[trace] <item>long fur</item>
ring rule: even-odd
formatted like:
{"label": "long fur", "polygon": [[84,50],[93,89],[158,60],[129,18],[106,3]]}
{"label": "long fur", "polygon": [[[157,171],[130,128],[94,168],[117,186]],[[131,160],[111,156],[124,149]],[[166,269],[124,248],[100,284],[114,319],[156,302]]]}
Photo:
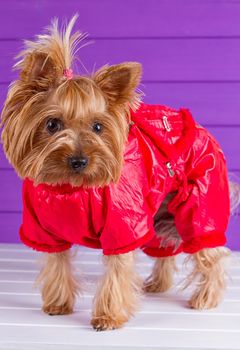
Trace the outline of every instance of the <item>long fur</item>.
{"label": "long fur", "polygon": [[185,288],[192,284],[193,282],[197,282],[197,286],[189,302],[190,307],[197,309],[207,309],[216,307],[219,303],[223,297],[223,293],[226,287],[226,274],[225,270],[226,258],[230,255],[230,251],[227,248],[221,247],[217,248],[205,249],[187,257],[186,263],[191,261],[193,264],[193,269],[187,278],[185,282]]}
{"label": "long fur", "polygon": [[178,248],[182,241],[181,237],[178,232],[175,224],[174,217],[173,215],[169,213],[167,208],[169,203],[174,197],[176,195],[176,191],[167,195],[159,209],[156,214],[154,218],[154,227],[156,234],[160,239],[160,243],[161,247],[174,246],[175,250]]}
{"label": "long fur", "polygon": [[92,324],[95,329],[99,330],[119,328],[133,315],[137,308],[141,287],[141,280],[135,271],[134,254],[135,253],[131,252],[125,254],[108,256],[104,257],[105,267],[106,265],[106,271],[101,281],[94,300]]}
{"label": "long fur", "polygon": [[51,26],[47,27],[45,34],[37,35],[34,41],[28,40],[24,40],[25,48],[16,57],[21,59],[15,64],[14,68],[21,71],[21,76],[23,80],[29,78],[29,72],[30,68],[34,68],[34,53],[42,54],[44,58],[42,62],[41,70],[44,70],[44,66],[50,61],[54,62],[54,74],[61,77],[64,69],[72,67],[80,42],[85,39],[87,35],[77,31],[72,35],[72,30],[78,16],[79,15],[74,15],[67,25],[60,30],[57,17],[53,20]]}
{"label": "long fur", "polygon": [[42,308],[44,312],[51,315],[68,314],[72,313],[75,302],[76,297],[80,291],[80,284],[74,276],[74,269],[72,263],[71,264],[72,255],[70,251],[66,251],[61,253],[47,254],[45,257],[46,260],[44,266],[39,275],[37,279],[36,284],[42,286],[42,292],[43,306]]}
{"label": "long fur", "polygon": [[177,269],[175,261],[175,257],[171,257],[161,258],[156,259],[150,276],[145,280],[144,285],[144,291],[146,292],[153,293],[164,292],[171,288],[173,284],[173,276]]}

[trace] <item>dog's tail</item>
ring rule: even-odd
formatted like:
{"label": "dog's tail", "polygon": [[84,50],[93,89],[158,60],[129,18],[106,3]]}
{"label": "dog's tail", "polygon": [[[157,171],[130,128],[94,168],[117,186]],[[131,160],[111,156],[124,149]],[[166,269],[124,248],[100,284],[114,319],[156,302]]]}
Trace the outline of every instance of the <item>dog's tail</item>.
{"label": "dog's tail", "polygon": [[230,199],[230,205],[231,215],[236,215],[239,213],[240,203],[240,183],[239,179],[235,174],[231,173],[229,175]]}

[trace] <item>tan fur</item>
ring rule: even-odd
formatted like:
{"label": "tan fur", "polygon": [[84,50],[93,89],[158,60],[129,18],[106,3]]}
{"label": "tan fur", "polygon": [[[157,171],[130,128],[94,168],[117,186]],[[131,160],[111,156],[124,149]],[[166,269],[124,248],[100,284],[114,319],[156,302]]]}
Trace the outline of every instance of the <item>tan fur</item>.
{"label": "tan fur", "polygon": [[54,19],[50,27],[46,28],[46,33],[39,35],[37,35],[35,41],[25,40],[25,49],[16,57],[21,59],[15,64],[14,68],[21,71],[20,73],[20,77],[23,82],[30,83],[38,90],[43,89],[63,79],[63,73],[64,69],[72,67],[79,44],[87,36],[77,31],[73,34],[71,34],[74,24],[77,18],[76,14],[68,24],[66,28],[59,29],[58,19]]}
{"label": "tan fur", "polygon": [[146,280],[144,283],[144,291],[147,292],[151,293],[164,292],[171,288],[173,284],[173,275],[176,270],[177,270],[175,262],[175,257],[168,257],[166,258],[159,258],[155,259],[155,261],[153,269],[151,274]]}
{"label": "tan fur", "polygon": [[[44,35],[38,36],[35,41],[26,41],[24,50],[19,54],[20,60],[14,67],[20,71],[19,79],[11,84],[2,114],[2,138],[5,154],[21,178],[31,178],[35,185],[40,183],[55,184],[69,183],[73,186],[104,186],[119,180],[122,168],[125,143],[128,135],[130,109],[136,109],[140,101],[140,95],[136,90],[141,78],[141,65],[135,62],[128,62],[112,66],[105,66],[90,76],[75,75],[69,80],[64,74],[64,70],[73,68],[74,54],[80,41],[84,36],[78,32],[71,34],[76,17],[73,17],[68,26],[61,31],[56,19]],[[132,253],[105,257],[106,272],[95,295],[92,319],[92,325],[96,330],[114,329],[122,326],[135,312],[141,287],[141,282],[134,269],[134,257]],[[47,254],[46,263],[38,279],[42,287],[43,310],[51,315],[72,313],[76,296],[78,292],[78,283],[72,274],[71,253],[68,251],[63,253]],[[188,280],[189,284],[198,276],[200,281],[196,291],[190,301],[190,306],[196,308],[206,308],[216,306],[225,287],[222,259],[226,254],[221,248],[201,251],[193,256],[195,267]],[[171,288],[173,273],[175,269],[174,258],[156,259],[152,274],[146,281],[144,288],[146,292],[161,292]],[[177,247],[182,241],[175,228],[173,218],[167,212],[168,197],[156,215],[154,224],[157,234],[162,237],[162,245],[167,246],[170,242]],[[87,166],[77,172],[69,165],[69,158],[85,156],[88,161]],[[47,128],[49,121],[56,119],[60,127],[53,133]],[[101,134],[96,133],[93,126],[98,122],[101,126]]]}
{"label": "tan fur", "polygon": [[[189,301],[189,307],[197,309],[208,309],[216,307],[222,299],[224,291],[226,287],[226,280],[225,265],[226,259],[229,255],[229,250],[226,248],[221,247],[215,248],[205,249],[187,257],[186,259],[186,263],[193,263],[192,272],[185,278],[183,290],[195,283],[197,283],[196,289]],[[173,280],[173,274],[176,270],[175,259],[174,257],[169,257],[165,258],[160,258],[156,259],[151,275],[146,280],[144,283],[144,290],[147,292],[164,292],[170,288],[171,288]]]}
{"label": "tan fur", "polygon": [[216,307],[219,303],[223,297],[223,293],[226,287],[226,278],[225,267],[226,257],[228,257],[230,253],[227,248],[220,247],[218,248],[205,249],[194,254],[195,255],[191,255],[186,259],[193,262],[193,270],[187,278],[185,286],[189,286],[191,284],[195,281],[197,282],[197,286],[195,291],[192,296],[189,302],[190,307],[197,309],[208,309]]}
{"label": "tan fur", "polygon": [[176,249],[178,248],[182,241],[181,237],[178,232],[175,223],[174,216],[168,212],[168,205],[171,200],[176,196],[176,192],[171,192],[173,193],[169,193],[163,201],[159,209],[155,215],[154,218],[154,229],[156,233],[156,234],[160,239],[162,249],[168,246],[172,246]]}
{"label": "tan fur", "polygon": [[73,309],[76,297],[80,290],[80,287],[78,282],[73,275],[73,267],[71,263],[71,255],[70,251],[66,251],[61,253],[47,254],[46,259],[45,265],[41,271],[39,275],[37,280],[37,284],[42,286],[43,311],[48,314],[51,315],[69,314],[73,312]]}
{"label": "tan fur", "polygon": [[122,326],[133,315],[136,310],[141,287],[141,281],[134,268],[134,252],[115,256],[114,255],[105,257],[104,260],[106,268],[106,272],[97,291],[94,302],[93,311],[93,317],[91,323],[96,330],[114,329]]}

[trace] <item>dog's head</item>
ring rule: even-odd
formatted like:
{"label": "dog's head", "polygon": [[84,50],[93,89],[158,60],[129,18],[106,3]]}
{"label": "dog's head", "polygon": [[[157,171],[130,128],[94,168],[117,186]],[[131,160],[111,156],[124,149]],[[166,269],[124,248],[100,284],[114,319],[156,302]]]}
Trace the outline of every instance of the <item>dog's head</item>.
{"label": "dog's head", "polygon": [[13,82],[9,89],[8,95],[2,114],[2,124],[3,128],[2,139],[6,155],[20,177],[33,179],[36,184],[41,183],[55,184],[70,183],[75,186],[101,186],[118,181],[122,169],[124,146],[128,134],[129,110],[138,106],[139,98],[136,89],[141,77],[141,66],[137,63],[125,63],[113,66],[105,66],[90,76],[72,75],[71,69],[74,56],[74,50],[82,35],[78,31],[71,36],[71,32],[76,16],[69,23],[65,30],[59,31],[57,21],[54,21],[47,34],[38,36],[36,41],[26,42],[26,48],[21,54],[21,60],[16,64],[16,68],[20,70],[19,80]]}

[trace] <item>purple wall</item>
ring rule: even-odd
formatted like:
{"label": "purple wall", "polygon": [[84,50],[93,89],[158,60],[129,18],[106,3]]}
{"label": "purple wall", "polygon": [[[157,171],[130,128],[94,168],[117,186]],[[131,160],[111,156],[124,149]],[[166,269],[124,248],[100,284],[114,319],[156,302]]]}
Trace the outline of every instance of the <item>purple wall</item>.
{"label": "purple wall", "polygon": [[[120,0],[62,0],[1,0],[0,23],[0,107],[4,101],[8,84],[16,75],[11,70],[14,55],[21,49],[22,38],[31,38],[42,31],[52,17],[69,18],[77,11],[80,15],[77,25],[81,30],[89,32],[95,43],[80,50],[81,59],[89,71],[107,63],[113,64],[129,60],[142,62],[144,73],[141,89],[146,93],[145,102],[166,104],[177,108],[185,106],[191,109],[196,119],[208,128],[217,138],[225,152],[230,170],[240,174],[240,120],[240,1],[222,0]],[[21,184],[0,150],[0,242],[18,242],[18,229],[21,219]],[[240,249],[240,216],[235,216],[231,221],[228,233],[229,246],[234,249]],[[83,70],[79,65],[79,73]]]}

